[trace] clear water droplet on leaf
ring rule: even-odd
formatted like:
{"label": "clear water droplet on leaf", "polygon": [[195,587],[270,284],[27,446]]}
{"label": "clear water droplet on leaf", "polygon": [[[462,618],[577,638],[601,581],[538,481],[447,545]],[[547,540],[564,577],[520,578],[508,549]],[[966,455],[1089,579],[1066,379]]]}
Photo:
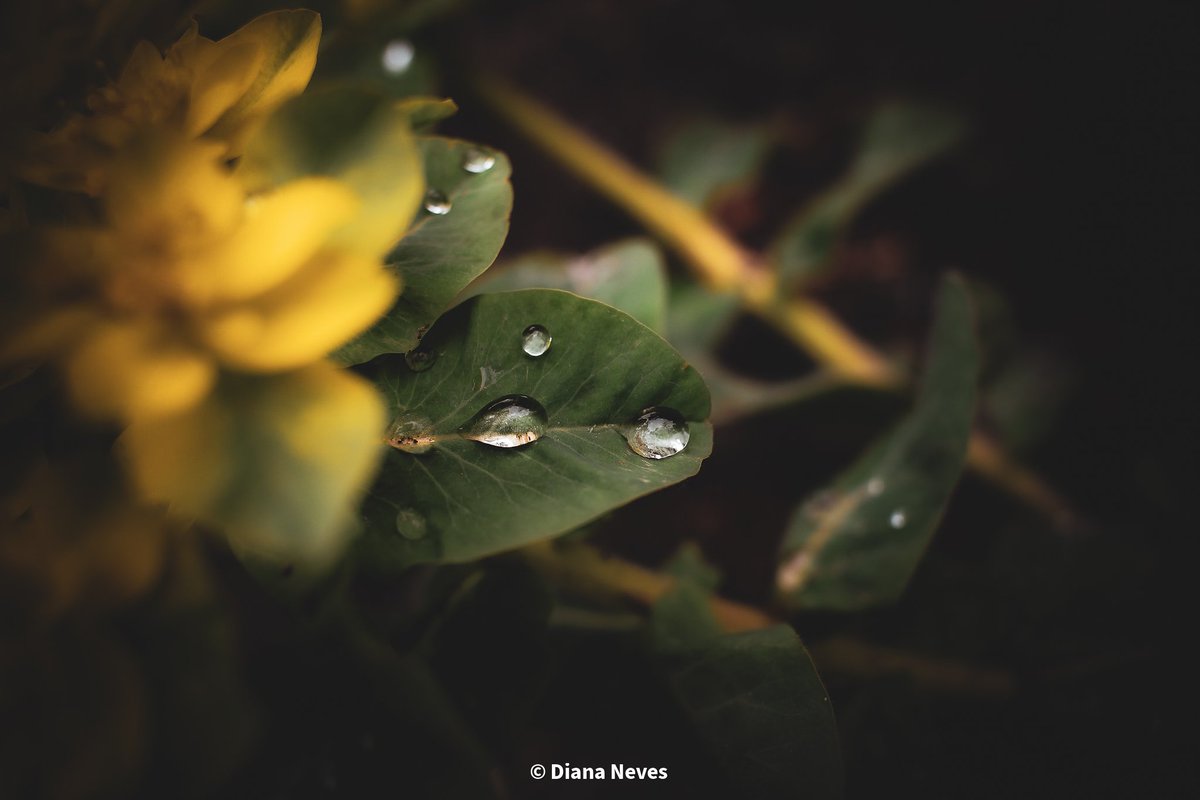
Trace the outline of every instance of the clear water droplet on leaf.
{"label": "clear water droplet on leaf", "polygon": [[897,530],[903,528],[907,522],[907,518],[906,513],[901,509],[897,509],[889,516],[889,523],[892,528]]}
{"label": "clear water droplet on leaf", "polygon": [[417,540],[425,537],[428,531],[428,525],[425,517],[415,510],[408,508],[401,508],[396,512],[395,523],[397,532],[406,539]]}
{"label": "clear water droplet on leaf", "polygon": [[422,372],[432,367],[436,360],[436,354],[430,350],[415,349],[406,352],[404,357],[407,365],[413,372]]}
{"label": "clear water droplet on leaf", "polygon": [[477,174],[481,174],[490,170],[494,165],[496,161],[496,157],[491,153],[479,147],[471,147],[464,152],[461,164],[463,169],[468,173]]}
{"label": "clear water droplet on leaf", "polygon": [[409,41],[401,39],[397,39],[389,42],[384,48],[382,56],[382,65],[385,72],[390,75],[401,75],[409,69],[415,57],[415,49]]}
{"label": "clear water droplet on leaf", "polygon": [[661,407],[653,407],[645,410],[637,420],[622,431],[632,451],[640,456],[651,459],[663,459],[681,452],[688,444],[690,435],[687,424],[680,414],[672,409]]}
{"label": "clear water droplet on leaf", "polygon": [[528,355],[534,357],[540,357],[548,351],[552,342],[552,336],[546,328],[540,325],[535,324],[527,327],[522,334],[522,350]]}
{"label": "clear water droplet on leaf", "polygon": [[425,196],[424,203],[424,207],[427,212],[431,214],[440,216],[448,214],[452,208],[452,204],[449,198],[441,192],[435,189],[429,189]]}
{"label": "clear water droplet on leaf", "polygon": [[508,395],[492,402],[476,415],[461,431],[462,437],[500,448],[512,448],[527,445],[539,439],[544,434],[547,421],[545,409],[534,399],[525,395]]}

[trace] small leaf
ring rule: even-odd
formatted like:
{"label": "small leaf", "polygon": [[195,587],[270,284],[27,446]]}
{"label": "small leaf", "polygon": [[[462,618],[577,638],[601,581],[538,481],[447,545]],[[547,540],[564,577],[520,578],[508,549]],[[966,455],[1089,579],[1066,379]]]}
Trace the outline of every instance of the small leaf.
{"label": "small leaf", "polygon": [[770,259],[777,267],[784,282],[794,286],[819,274],[829,267],[835,247],[854,217],[873,199],[892,184],[957,143],[965,130],[959,118],[941,109],[898,103],[879,108],[869,123],[853,163],[845,176],[806,206],[788,223],[770,248]]}
{"label": "small leaf", "polygon": [[515,259],[489,271],[469,289],[469,296],[483,293],[530,288],[557,288],[606,303],[625,312],[661,335],[665,325],[666,289],[665,267],[660,249],[648,239],[628,239],[575,258],[544,254],[532,254]]}
{"label": "small leaf", "polygon": [[[413,371],[402,358],[382,359],[372,364],[391,411],[413,442],[411,452],[391,449],[365,507],[369,528],[361,541],[371,561],[402,566],[418,562],[470,560],[568,531],[615,507],[693,475],[710,451],[709,398],[701,378],[661,338],[628,316],[608,306],[556,290],[529,290],[470,298],[438,320],[421,341],[419,371]],[[479,413],[499,399],[525,394],[545,410],[545,422],[525,416],[526,425],[538,427],[540,438],[522,446],[502,448],[463,438],[463,428],[480,423]],[[669,407],[686,421],[691,437],[683,451],[665,459],[644,458],[633,452],[620,431],[651,406]],[[536,323],[552,335],[552,347],[537,358],[522,349],[524,331]],[[513,428],[508,443],[530,441]]]}
{"label": "small leaf", "polygon": [[458,110],[458,105],[450,98],[436,98],[419,96],[405,98],[399,101],[398,108],[408,115],[411,128],[415,131],[422,131],[449,117],[453,116]]}
{"label": "small leaf", "polygon": [[970,301],[961,278],[949,277],[941,287],[926,368],[914,409],[896,430],[850,467],[830,488],[813,496],[794,514],[785,538],[777,582],[783,601],[793,608],[856,609],[893,601],[901,595],[934,532],[964,465],[973,418],[979,358],[973,330]]}
{"label": "small leaf", "polygon": [[511,168],[503,153],[488,150],[496,159],[491,168],[479,174],[470,173],[463,169],[464,160],[477,146],[467,142],[439,137],[422,137],[418,140],[425,167],[426,181],[430,189],[440,192],[450,204],[449,212],[439,216],[420,211],[403,239],[387,258],[389,267],[403,278],[405,290],[391,311],[373,328],[338,351],[333,357],[345,364],[362,363],[384,353],[404,353],[416,346],[422,330],[440,316],[463,288],[493,263],[507,234],[512,203]]}
{"label": "small leaf", "polygon": [[804,646],[791,628],[783,625],[738,634],[722,635],[711,615],[707,594],[695,585],[684,582],[656,604],[651,623],[652,647],[674,697],[692,720],[700,736],[717,759],[730,784],[727,796],[746,798],[804,797],[817,799],[841,797],[843,774],[833,712],[825,689]]}
{"label": "small leaf", "polygon": [[669,138],[662,149],[658,172],[663,182],[674,194],[698,207],[710,209],[724,191],[751,182],[760,170],[772,143],[773,133],[767,126],[733,125],[715,120],[699,120],[686,125]]}
{"label": "small leaf", "polygon": [[229,378],[200,405],[179,414],[133,423],[120,439],[135,484],[146,499],[169,504],[177,515],[195,517],[225,532],[237,551],[274,561],[293,561],[319,567],[335,556],[353,527],[352,508],[377,465],[379,436],[384,427],[380,400],[368,383],[323,361],[300,370],[270,376]]}
{"label": "small leaf", "polygon": [[410,224],[424,191],[420,153],[409,127],[410,109],[372,92],[342,87],[331,87],[306,93],[282,105],[251,141],[237,171],[250,192],[259,191],[309,175],[331,176],[350,186],[362,203],[353,219],[336,230],[328,244],[379,257],[398,242]]}

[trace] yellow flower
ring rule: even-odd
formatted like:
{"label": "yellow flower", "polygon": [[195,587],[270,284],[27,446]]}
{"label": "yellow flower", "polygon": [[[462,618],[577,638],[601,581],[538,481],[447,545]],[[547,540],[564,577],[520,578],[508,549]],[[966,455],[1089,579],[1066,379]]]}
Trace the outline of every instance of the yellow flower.
{"label": "yellow flower", "polygon": [[331,235],[355,216],[360,201],[346,185],[327,177],[300,178],[247,199],[239,181],[224,166],[221,145],[154,134],[125,149],[112,164],[113,183],[104,198],[104,223],[56,229],[43,233],[46,261],[35,274],[36,289],[51,309],[34,308],[34,319],[8,349],[7,358],[59,358],[75,405],[90,417],[128,421],[183,411],[199,402],[211,390],[221,368],[260,373],[284,372],[317,361],[367,327],[389,307],[397,292],[396,280],[380,266],[379,253],[364,253],[328,245]]}
{"label": "yellow flower", "polygon": [[287,98],[302,92],[312,75],[321,28],[319,15],[312,11],[298,10],[266,13],[217,43],[198,35],[196,24],[163,55],[147,42],[138,43],[115,83],[97,90],[87,99],[90,114],[72,117],[61,129],[33,139],[23,178],[52,187],[98,194],[110,183],[109,163],[131,140],[149,129],[161,129],[220,143],[225,157],[237,156],[257,122]]}

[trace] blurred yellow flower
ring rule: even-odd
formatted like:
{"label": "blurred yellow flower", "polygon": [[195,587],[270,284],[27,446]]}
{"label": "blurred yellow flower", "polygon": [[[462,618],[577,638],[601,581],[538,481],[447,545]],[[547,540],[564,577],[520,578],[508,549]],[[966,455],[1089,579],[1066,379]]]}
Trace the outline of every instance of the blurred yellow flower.
{"label": "blurred yellow flower", "polygon": [[266,13],[217,43],[198,35],[196,24],[162,56],[148,41],[139,43],[115,82],[92,93],[87,102],[90,114],[72,117],[63,127],[34,139],[22,178],[56,188],[99,194],[110,183],[109,161],[133,139],[150,129],[162,129],[190,137],[202,137],[220,144],[224,157],[237,156],[257,121],[286,99],[303,91],[313,72],[321,29],[320,18],[314,11],[298,10]]}
{"label": "blurred yellow flower", "polygon": [[331,233],[355,214],[360,201],[346,185],[327,177],[303,177],[249,198],[224,163],[221,145],[155,134],[124,150],[112,163],[113,182],[103,199],[103,223],[43,231],[44,267],[33,276],[37,293],[48,300],[49,310],[33,309],[34,319],[8,348],[8,358],[60,358],[75,405],[91,417],[128,421],[186,410],[207,395],[222,367],[251,372],[283,372],[317,361],[374,322],[393,302],[398,284],[373,255],[325,247]]}

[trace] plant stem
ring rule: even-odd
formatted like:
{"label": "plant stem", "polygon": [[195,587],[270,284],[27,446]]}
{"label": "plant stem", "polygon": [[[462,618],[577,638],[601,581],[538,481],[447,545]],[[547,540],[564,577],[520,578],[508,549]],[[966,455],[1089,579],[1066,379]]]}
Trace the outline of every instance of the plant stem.
{"label": "plant stem", "polygon": [[[498,114],[560,161],[562,165],[635,217],[677,252],[704,284],[716,291],[736,292],[743,308],[771,324],[836,376],[862,386],[879,389],[900,389],[907,381],[888,358],[853,333],[827,308],[807,296],[783,297],[774,274],[764,266],[763,258],[733,240],[700,210],[677,197],[608,148],[587,136],[542,104],[501,81],[480,81],[481,95]],[[995,441],[977,431],[971,437],[967,464],[979,475],[1051,519],[1062,530],[1077,519],[1069,503],[1031,471],[1011,459]]]}

